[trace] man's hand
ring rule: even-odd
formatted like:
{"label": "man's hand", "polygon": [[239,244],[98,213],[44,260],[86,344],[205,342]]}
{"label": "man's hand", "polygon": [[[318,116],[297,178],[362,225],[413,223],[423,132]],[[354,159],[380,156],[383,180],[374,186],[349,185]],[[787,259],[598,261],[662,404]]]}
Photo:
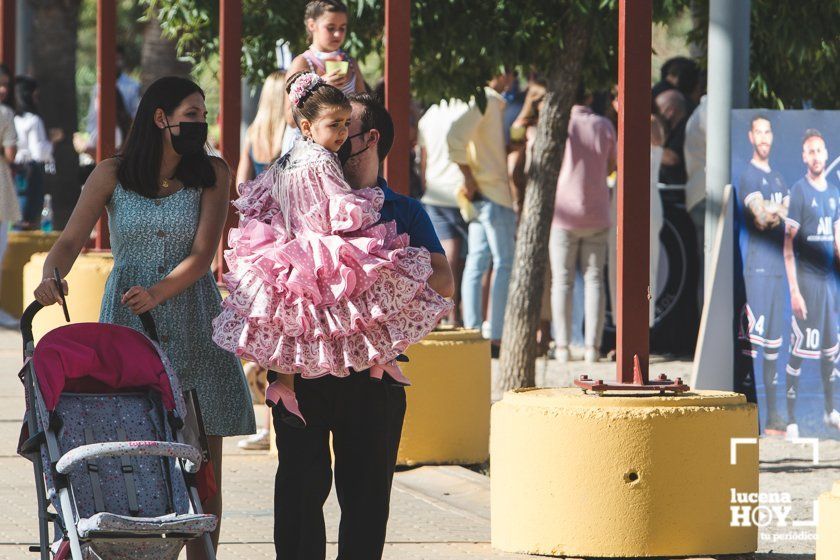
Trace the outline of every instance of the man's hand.
{"label": "man's hand", "polygon": [[65,136],[64,132],[62,128],[50,128],[48,134],[50,142],[54,144],[62,142],[64,140]]}
{"label": "man's hand", "polygon": [[474,200],[479,191],[477,183],[471,173],[464,174],[464,175],[465,181],[461,189],[466,195],[469,200],[472,201]]}
{"label": "man's hand", "polygon": [[791,304],[792,310],[794,314],[798,319],[803,320],[807,319],[807,307],[804,298],[798,290],[791,293]]}
{"label": "man's hand", "polygon": [[764,231],[773,227],[780,222],[775,220],[779,217],[769,211],[769,202],[757,197],[749,202],[749,206],[748,206],[753,216],[753,221],[756,228],[760,231]]}

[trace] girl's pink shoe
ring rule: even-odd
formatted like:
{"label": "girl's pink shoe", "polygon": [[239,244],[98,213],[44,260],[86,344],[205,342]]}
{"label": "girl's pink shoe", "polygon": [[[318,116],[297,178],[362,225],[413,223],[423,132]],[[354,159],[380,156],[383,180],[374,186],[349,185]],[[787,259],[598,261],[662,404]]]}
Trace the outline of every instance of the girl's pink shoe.
{"label": "girl's pink shoe", "polygon": [[265,396],[266,404],[270,407],[277,407],[282,421],[291,426],[297,428],[304,428],[306,423],[302,414],[300,411],[294,391],[279,382],[276,381],[269,384],[265,392]]}
{"label": "girl's pink shoe", "polygon": [[370,380],[380,382],[384,380],[391,384],[404,387],[410,386],[410,381],[402,372],[396,361],[408,361],[399,359],[383,364],[376,364],[370,367]]}

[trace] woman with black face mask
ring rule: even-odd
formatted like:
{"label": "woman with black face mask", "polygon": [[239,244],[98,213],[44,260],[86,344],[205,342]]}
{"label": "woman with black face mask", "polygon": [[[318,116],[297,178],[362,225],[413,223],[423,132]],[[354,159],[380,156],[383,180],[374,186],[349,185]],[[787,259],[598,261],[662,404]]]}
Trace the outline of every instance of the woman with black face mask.
{"label": "woman with black face mask", "polygon": [[[104,209],[108,212],[114,266],[105,288],[100,321],[143,329],[137,315],[150,310],[156,322],[158,338],[185,390],[196,389],[200,403],[218,486],[217,494],[205,502],[203,511],[221,516],[222,437],[254,433],[255,425],[251,400],[239,360],[234,355],[219,348],[211,340],[211,319],[219,314],[221,300],[210,266],[220,242],[229,205],[230,172],[225,162],[206,153],[207,128],[204,92],[194,83],[185,79],[168,76],[153,83],[142,98],[134,121],[119,155],[99,163],[88,179],[67,226],[46,259],[42,281],[33,295],[45,306],[60,300],[59,290],[52,278],[55,267],[66,277]],[[187,549],[189,560],[205,557],[200,542]],[[218,542],[218,526],[214,535],[214,547]]]}

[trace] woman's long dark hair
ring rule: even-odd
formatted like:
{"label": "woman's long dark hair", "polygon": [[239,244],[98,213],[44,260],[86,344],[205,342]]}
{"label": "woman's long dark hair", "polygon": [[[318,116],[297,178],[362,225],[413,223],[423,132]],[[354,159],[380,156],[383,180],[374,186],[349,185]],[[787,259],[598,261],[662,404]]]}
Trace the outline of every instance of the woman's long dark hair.
{"label": "woman's long dark hair", "polygon": [[116,119],[117,125],[120,130],[123,139],[127,139],[133,120],[127,109],[121,93],[117,87],[115,93],[116,107]]}
{"label": "woman's long dark hair", "polygon": [[[154,122],[155,111],[160,108],[169,118],[185,98],[195,93],[205,94],[199,86],[190,80],[178,77],[163,77],[152,83],[142,97],[135,117],[126,139],[118,156],[119,160],[117,178],[122,187],[150,198],[155,198],[159,191],[159,176],[163,152],[163,132]],[[188,188],[208,188],[215,185],[216,179],[210,156],[203,151],[195,155],[183,156],[176,170],[174,177],[178,179]]]}
{"label": "woman's long dark hair", "polygon": [[39,88],[36,80],[27,76],[19,76],[15,78],[14,94],[17,114],[22,115],[27,112],[38,115],[37,106],[34,99],[35,91]]}

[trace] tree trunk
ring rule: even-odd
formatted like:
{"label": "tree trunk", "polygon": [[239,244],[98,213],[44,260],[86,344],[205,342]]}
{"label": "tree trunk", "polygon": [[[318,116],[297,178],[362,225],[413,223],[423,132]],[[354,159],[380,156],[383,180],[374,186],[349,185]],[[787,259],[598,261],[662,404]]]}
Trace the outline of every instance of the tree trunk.
{"label": "tree trunk", "polygon": [[76,86],[75,82],[78,21],[81,0],[28,0],[32,8],[32,24],[29,48],[32,55],[33,77],[38,81],[40,96],[39,110],[47,128],[61,128],[64,133],[64,140],[55,145],[54,155],[56,164],[56,175],[46,175],[45,182],[46,192],[52,194],[55,228],[62,229],[69,218],[81,191],[79,179],[79,159],[71,140],[78,127]]}
{"label": "tree trunk", "polygon": [[568,121],[589,40],[589,26],[577,21],[577,25],[569,25],[563,33],[564,45],[553,68],[549,69],[545,104],[539,119],[533,157],[529,173],[520,225],[518,231],[514,264],[505,316],[501,356],[501,385],[504,390],[535,386],[536,336],[539,321],[541,301],[548,262],[548,242],[557,184],[567,135]]}
{"label": "tree trunk", "polygon": [[174,41],[163,37],[159,21],[155,15],[147,23],[143,32],[143,42],[141,60],[141,82],[144,90],[153,82],[159,78],[166,76],[174,76],[189,77],[192,65],[188,62],[178,60]]}

